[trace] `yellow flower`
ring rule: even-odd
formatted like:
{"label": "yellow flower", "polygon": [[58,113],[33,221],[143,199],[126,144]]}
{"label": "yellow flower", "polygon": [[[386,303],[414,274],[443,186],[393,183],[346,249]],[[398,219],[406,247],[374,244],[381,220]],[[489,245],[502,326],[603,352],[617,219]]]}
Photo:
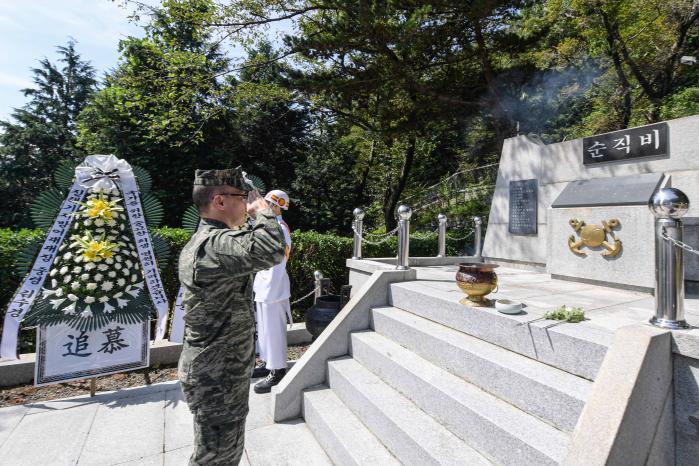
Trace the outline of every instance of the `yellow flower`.
{"label": "yellow flower", "polygon": [[121,199],[116,199],[112,201],[108,201],[105,197],[103,193],[99,193],[98,197],[90,199],[84,203],[80,204],[85,208],[80,215],[86,216],[92,219],[101,218],[105,220],[111,220],[114,216],[114,212],[123,211],[123,208],[117,206]]}
{"label": "yellow flower", "polygon": [[100,254],[101,257],[105,259],[111,258],[113,256],[113,252],[109,250],[103,250]]}
{"label": "yellow flower", "polygon": [[86,250],[83,254],[84,258],[89,261],[94,261],[97,256],[97,255],[94,251]]}

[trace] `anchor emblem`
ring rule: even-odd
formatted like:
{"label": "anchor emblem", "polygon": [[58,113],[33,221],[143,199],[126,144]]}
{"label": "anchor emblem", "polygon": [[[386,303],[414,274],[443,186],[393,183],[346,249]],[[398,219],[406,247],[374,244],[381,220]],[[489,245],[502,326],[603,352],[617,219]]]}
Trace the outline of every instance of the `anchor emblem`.
{"label": "anchor emblem", "polygon": [[[583,246],[592,248],[601,246],[606,250],[602,252],[602,256],[615,257],[622,251],[622,241],[613,235],[613,229],[617,228],[621,225],[618,219],[611,219],[607,221],[602,221],[602,226],[594,224],[586,226],[585,222],[575,219],[570,219],[569,223],[574,230],[581,236],[577,241],[575,235],[571,235],[568,240],[568,245],[571,251],[576,254],[584,257],[588,254],[580,249]],[[607,234],[609,234],[613,243],[607,241]]]}

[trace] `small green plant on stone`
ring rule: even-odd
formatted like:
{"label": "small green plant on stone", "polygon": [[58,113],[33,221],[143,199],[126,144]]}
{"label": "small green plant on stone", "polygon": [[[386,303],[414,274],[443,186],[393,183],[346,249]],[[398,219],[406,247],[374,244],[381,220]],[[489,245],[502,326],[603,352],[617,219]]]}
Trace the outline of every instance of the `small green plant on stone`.
{"label": "small green plant on stone", "polygon": [[585,320],[585,316],[584,311],[581,307],[575,307],[568,309],[565,304],[560,307],[552,311],[547,312],[544,316],[545,319],[556,320],[563,321],[571,323],[577,323],[581,322]]}

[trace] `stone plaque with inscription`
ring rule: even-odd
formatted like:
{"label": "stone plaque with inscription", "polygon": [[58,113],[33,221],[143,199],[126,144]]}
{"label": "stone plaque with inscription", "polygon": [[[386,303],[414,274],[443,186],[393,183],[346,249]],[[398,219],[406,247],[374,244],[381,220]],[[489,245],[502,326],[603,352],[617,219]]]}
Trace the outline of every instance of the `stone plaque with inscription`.
{"label": "stone plaque with inscription", "polygon": [[512,234],[537,234],[537,214],[538,192],[538,179],[524,180],[510,181],[509,188],[509,220],[508,231]]}
{"label": "stone plaque with inscription", "polygon": [[659,123],[650,125],[597,135],[583,139],[583,165],[593,165],[599,163],[619,161],[641,158],[660,158],[669,156],[668,144],[669,132],[667,123]]}

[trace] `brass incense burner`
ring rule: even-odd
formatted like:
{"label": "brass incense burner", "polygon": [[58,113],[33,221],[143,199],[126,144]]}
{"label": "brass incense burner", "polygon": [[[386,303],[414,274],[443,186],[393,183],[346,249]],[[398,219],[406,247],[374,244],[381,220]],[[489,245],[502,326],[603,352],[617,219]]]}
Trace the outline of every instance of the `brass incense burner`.
{"label": "brass incense burner", "polygon": [[[576,254],[584,257],[588,254],[580,249],[583,246],[590,248],[602,247],[606,250],[602,252],[602,256],[615,257],[622,251],[622,241],[614,236],[613,230],[619,227],[620,223],[618,219],[611,219],[607,221],[602,221],[602,226],[594,224],[588,225],[583,221],[575,219],[570,219],[568,224],[581,236],[576,240],[576,235],[571,235],[568,240],[568,245],[571,251]],[[606,239],[609,233],[611,242]]]}
{"label": "brass incense burner", "polygon": [[460,263],[459,270],[456,275],[456,280],[458,287],[468,295],[460,300],[461,304],[477,307],[488,307],[493,305],[492,300],[485,298],[485,296],[492,292],[497,291],[497,276],[494,270],[498,266],[494,264],[480,263]]}

